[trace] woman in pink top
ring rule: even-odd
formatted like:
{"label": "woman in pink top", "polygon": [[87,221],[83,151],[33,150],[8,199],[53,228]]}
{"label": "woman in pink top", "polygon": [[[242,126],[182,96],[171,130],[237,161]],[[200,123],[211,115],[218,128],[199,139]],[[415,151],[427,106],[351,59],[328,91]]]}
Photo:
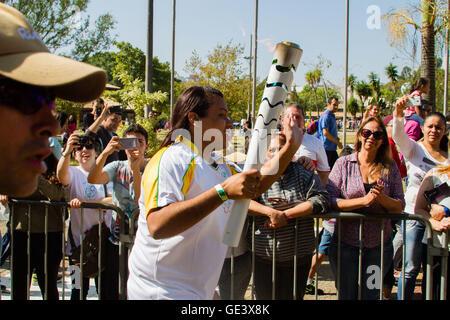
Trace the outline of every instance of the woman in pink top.
{"label": "woman in pink top", "polygon": [[[347,211],[375,215],[381,213],[401,213],[404,206],[403,189],[399,170],[392,158],[386,129],[382,121],[377,117],[370,117],[363,122],[357,132],[357,139],[355,145],[356,152],[338,159],[330,173],[327,188],[331,198],[331,204],[335,211]],[[372,282],[367,280],[374,274],[373,266],[380,268],[381,255],[380,250],[382,240],[384,244],[384,271],[386,272],[392,262],[391,223],[387,218],[382,226],[380,220],[363,220],[362,225],[362,233],[359,237],[360,219],[343,219],[337,221],[335,230],[329,251],[330,264],[337,282],[337,250],[338,224],[341,228],[341,270],[345,267],[345,277],[341,271],[340,278],[339,299],[348,300],[358,299],[358,280],[359,252],[360,240],[362,244],[362,299],[369,300],[378,299],[380,294],[379,288],[367,285]],[[381,229],[384,229],[384,239],[381,239]],[[377,274],[377,282],[381,275]]]}

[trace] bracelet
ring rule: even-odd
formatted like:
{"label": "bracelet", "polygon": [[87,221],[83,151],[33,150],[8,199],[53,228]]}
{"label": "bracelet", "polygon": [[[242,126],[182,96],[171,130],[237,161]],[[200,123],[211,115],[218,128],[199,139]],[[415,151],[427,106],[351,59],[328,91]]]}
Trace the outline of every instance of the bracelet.
{"label": "bracelet", "polygon": [[228,201],[226,200],[230,200],[229,199],[226,193],[223,188],[220,184],[216,184],[218,185],[215,185],[215,188],[219,196],[223,202]]}
{"label": "bracelet", "polygon": [[450,209],[447,207],[443,205],[444,210],[445,214],[445,217],[449,217],[450,215]]}
{"label": "bracelet", "polygon": [[70,155],[70,153],[65,153],[63,152],[61,153],[62,157],[67,157],[65,156]]}

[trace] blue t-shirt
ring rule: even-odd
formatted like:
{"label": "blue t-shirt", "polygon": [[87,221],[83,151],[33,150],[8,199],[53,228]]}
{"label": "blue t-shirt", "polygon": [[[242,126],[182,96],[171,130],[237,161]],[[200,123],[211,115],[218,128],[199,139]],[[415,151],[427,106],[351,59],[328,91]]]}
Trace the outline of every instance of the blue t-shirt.
{"label": "blue t-shirt", "polygon": [[319,138],[322,142],[324,146],[325,150],[332,151],[336,151],[337,149],[337,144],[326,138],[323,134],[323,129],[326,128],[331,135],[337,139],[338,138],[338,134],[337,125],[335,117],[333,113],[327,109],[321,116],[319,120],[319,123],[318,128]]}
{"label": "blue t-shirt", "polygon": [[49,140],[49,145],[54,148],[52,152],[53,152],[54,156],[59,160],[61,158],[62,154],[62,148],[61,144],[58,139],[57,137],[50,137]]}

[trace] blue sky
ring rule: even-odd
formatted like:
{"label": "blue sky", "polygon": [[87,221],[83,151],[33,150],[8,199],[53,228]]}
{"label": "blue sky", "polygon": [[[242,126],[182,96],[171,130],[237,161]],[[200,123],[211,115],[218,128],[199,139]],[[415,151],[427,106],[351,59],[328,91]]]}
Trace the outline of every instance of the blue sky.
{"label": "blue sky", "polygon": [[[276,43],[286,41],[297,43],[303,50],[303,56],[299,67],[294,74],[294,82],[298,87],[305,84],[305,73],[311,70],[320,55],[331,61],[332,65],[325,73],[325,78],[339,86],[343,86],[345,73],[345,0],[259,0],[258,37],[261,41],[258,45],[257,74],[259,80],[267,76],[273,56],[266,43]],[[175,71],[182,76],[187,76],[183,69],[186,61],[194,50],[203,58],[218,44],[225,44],[229,42],[243,44],[247,56],[249,51],[250,33],[254,32],[254,0],[176,0],[176,26]],[[381,24],[380,29],[368,29],[367,22],[372,14],[366,12],[369,6],[377,6],[382,14],[411,2],[407,0],[350,0],[349,67],[349,73],[355,74],[359,80],[366,80],[370,72],[377,72],[383,82],[388,81],[383,69],[391,62],[399,66],[399,73],[405,65],[412,66],[412,62],[389,46],[385,25]],[[127,41],[145,52],[146,44],[147,12],[147,0],[90,0],[88,11],[92,18],[108,11],[117,20],[116,31],[119,41]],[[172,12],[172,0],[154,0],[154,55],[164,62],[171,62]],[[248,60],[243,60],[244,72],[248,70]]]}

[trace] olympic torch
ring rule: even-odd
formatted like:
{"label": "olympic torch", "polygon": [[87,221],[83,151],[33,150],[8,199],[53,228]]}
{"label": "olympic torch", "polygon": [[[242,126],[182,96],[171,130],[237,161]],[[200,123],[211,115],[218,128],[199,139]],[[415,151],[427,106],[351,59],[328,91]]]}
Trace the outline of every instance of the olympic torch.
{"label": "olympic torch", "polygon": [[[297,44],[287,42],[277,43],[274,55],[274,58],[270,70],[252,135],[243,171],[254,169],[261,169],[268,146],[268,138],[276,127],[277,122],[281,114],[289,88],[292,84],[293,78],[293,74],[292,69],[296,70],[303,52]],[[238,246],[250,202],[249,198],[248,200],[238,200],[234,202],[231,214],[228,220],[223,238],[223,243],[234,248]]]}

